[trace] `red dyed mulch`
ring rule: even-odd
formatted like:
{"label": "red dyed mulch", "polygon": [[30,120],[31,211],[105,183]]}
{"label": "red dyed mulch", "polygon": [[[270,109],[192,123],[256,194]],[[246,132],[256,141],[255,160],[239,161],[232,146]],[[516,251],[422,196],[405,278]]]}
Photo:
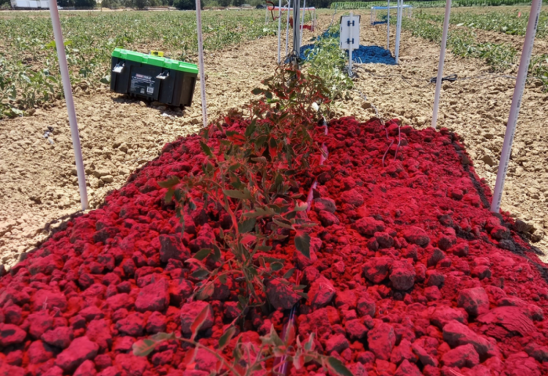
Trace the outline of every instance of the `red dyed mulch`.
{"label": "red dyed mulch", "polygon": [[[400,136],[395,122],[385,129],[376,119],[362,125],[349,117],[330,122],[328,136],[316,136],[329,148],[329,159],[315,171],[319,183],[309,218],[320,225],[314,227],[311,260],[296,255],[292,240],[274,251],[287,259],[285,270],[294,265],[302,271],[310,300],[301,302],[296,323],[301,337],[316,331],[318,351],[338,357],[357,375],[548,375],[548,324],[545,320],[548,295],[546,270],[508,216],[495,216],[487,210],[491,192],[476,174],[456,136],[446,131],[418,130],[402,126]],[[124,187],[108,196],[104,207],[75,219],[0,279],[0,376],[69,375],[135,376],[142,375],[208,375],[215,361],[207,352],[199,352],[194,363],[182,366],[185,350],[175,343],[165,343],[146,359],[131,355],[131,346],[136,340],[161,331],[187,333],[191,322],[205,304],[210,304],[215,314],[205,322],[200,336],[202,343],[215,347],[224,327],[237,316],[237,288],[218,284],[209,302],[187,302],[196,285],[184,261],[219,233],[223,215],[211,209],[189,213],[184,236],[172,207],[162,202],[166,191],[156,184],[169,176],[200,172],[204,159],[196,135],[168,144],[161,156],[133,175]],[[267,315],[258,310],[251,312],[240,334],[254,342],[273,325],[280,330],[288,314],[280,309]],[[273,306],[284,305],[291,296],[280,296],[274,283],[266,291]],[[311,364],[298,374],[322,372],[316,365]],[[306,194],[313,177],[311,172],[309,181],[303,182],[302,193]]]}

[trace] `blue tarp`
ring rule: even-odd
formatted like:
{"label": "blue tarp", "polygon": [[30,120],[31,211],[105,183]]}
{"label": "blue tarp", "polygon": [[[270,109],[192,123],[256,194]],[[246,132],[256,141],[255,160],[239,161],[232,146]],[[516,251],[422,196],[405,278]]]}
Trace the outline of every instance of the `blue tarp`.
{"label": "blue tarp", "polygon": [[[352,55],[352,59],[354,63],[370,63],[379,64],[394,65],[396,64],[395,59],[390,52],[384,48],[377,46],[366,46],[360,45],[359,49],[353,51]],[[310,44],[301,47],[301,59],[306,61],[314,56],[314,54],[309,53],[307,57],[306,51],[314,49],[315,45],[314,44]],[[348,55],[348,51],[346,51],[347,57]]]}
{"label": "blue tarp", "polygon": [[[378,46],[366,46],[360,45],[359,49],[353,51],[352,56],[353,63],[368,63],[392,65],[396,64],[395,60],[390,51]],[[310,59],[315,55],[310,53],[306,57],[306,51],[313,50],[316,44],[310,44],[301,46],[300,55],[301,59],[305,61]],[[313,41],[323,38],[327,38],[331,37],[335,38],[339,38],[339,31],[331,33],[326,31],[316,38],[310,39]],[[346,51],[347,57],[348,55],[348,51]]]}
{"label": "blue tarp", "polygon": [[[384,48],[377,46],[366,46],[360,45],[359,49],[352,51],[352,61],[355,63],[371,63],[378,64],[395,65],[396,63],[395,59],[390,52]],[[346,51],[346,52],[348,56],[348,51]]]}

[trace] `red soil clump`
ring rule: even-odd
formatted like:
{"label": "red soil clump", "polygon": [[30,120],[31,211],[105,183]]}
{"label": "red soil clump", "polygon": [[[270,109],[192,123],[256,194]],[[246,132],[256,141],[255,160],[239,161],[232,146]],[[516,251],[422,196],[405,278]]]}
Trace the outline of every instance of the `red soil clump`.
{"label": "red soil clump", "polygon": [[[548,375],[548,323],[545,319],[548,295],[545,266],[535,256],[533,248],[523,241],[509,215],[494,215],[488,211],[489,189],[479,180],[457,136],[446,131],[417,130],[391,122],[385,127],[377,119],[362,124],[349,117],[331,121],[328,136],[318,132],[317,141],[328,146],[329,158],[310,172],[310,181],[301,181],[304,195],[315,177],[318,183],[309,217],[319,225],[313,228],[310,260],[299,254],[290,241],[275,247],[276,257],[287,258],[284,271],[295,265],[300,270],[309,300],[288,292],[285,285],[270,282],[265,291],[274,312],[252,310],[234,340],[256,341],[274,325],[280,331],[294,302],[301,300],[296,320],[297,332],[304,338],[315,331],[317,351],[337,357],[356,375]],[[160,346],[148,357],[135,357],[130,350],[135,341],[159,332],[177,332],[188,336],[194,319],[208,303],[213,311],[201,327],[199,342],[215,348],[224,328],[238,315],[236,286],[229,280],[225,286],[217,282],[213,295],[206,301],[188,302],[196,284],[185,261],[218,235],[224,218],[212,207],[187,214],[184,234],[172,206],[163,202],[166,191],[156,183],[172,176],[199,172],[205,160],[196,135],[167,144],[162,155],[131,176],[125,187],[109,195],[103,207],[73,220],[0,279],[0,376],[83,375],[119,376],[158,375],[208,375],[217,359],[199,350],[193,363],[183,362],[188,347],[170,341]],[[314,374],[323,372],[315,363],[290,374]]]}

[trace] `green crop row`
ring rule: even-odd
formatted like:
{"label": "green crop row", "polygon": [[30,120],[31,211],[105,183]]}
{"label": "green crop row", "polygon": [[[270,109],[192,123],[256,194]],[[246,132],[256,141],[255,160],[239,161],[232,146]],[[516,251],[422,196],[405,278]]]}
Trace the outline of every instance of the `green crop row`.
{"label": "green crop row", "polygon": [[[374,1],[370,2],[337,2],[331,3],[331,9],[349,10],[352,9],[369,9],[373,6],[387,6],[387,1]],[[445,1],[439,1],[406,1],[404,5],[410,5],[415,8],[430,7],[440,7],[445,5]],[[396,1],[394,0],[390,5],[396,5]]]}
{"label": "green crop row", "polygon": [[[449,31],[447,46],[450,51],[457,56],[483,59],[491,68],[493,72],[511,73],[515,73],[517,66],[519,55],[518,51],[511,45],[503,43],[501,44],[488,42],[486,43],[480,43],[476,41],[473,31],[469,29],[458,29]],[[436,43],[441,43],[442,31],[442,27],[440,23],[433,23],[428,20],[419,18],[411,19],[404,18],[402,21],[402,27],[407,30],[411,31],[413,36],[417,36]],[[548,88],[548,54],[533,56],[529,69],[529,77],[541,80],[545,88]]]}
{"label": "green crop row", "polygon": [[[460,12],[452,14],[450,18],[450,23],[454,25],[463,26],[498,32],[513,35],[525,35],[529,13],[524,11],[521,15],[517,10],[513,12],[492,12],[477,14],[466,12]],[[548,35],[548,12],[542,12],[539,18],[537,32],[537,37],[543,38]],[[415,17],[442,23],[444,15],[436,15],[424,13],[419,13]]]}
{"label": "green crop row", "polygon": [[[531,3],[524,0],[456,0],[451,3],[453,7],[484,6],[494,6],[509,5],[526,4]],[[369,9],[373,6],[386,6],[388,1],[372,1],[370,2],[334,2],[330,4],[331,9],[339,9],[343,10],[352,9]],[[446,3],[445,1],[432,0],[434,1],[405,1],[405,5],[410,5],[416,8],[444,7]],[[392,1],[396,6],[396,0]]]}
{"label": "green crop row", "polygon": [[[110,56],[115,46],[147,53],[151,50],[163,50],[168,57],[185,61],[195,62],[197,51],[196,20],[193,12],[111,12],[88,15],[82,13],[62,15],[61,20],[69,69],[73,86],[85,88],[96,86],[101,80],[106,83],[109,78]],[[20,115],[46,103],[62,97],[62,88],[50,18],[43,16],[17,15],[13,17],[0,18],[0,28],[2,35],[0,42],[0,118]],[[227,46],[274,33],[274,26],[265,26],[263,11],[247,12],[225,12],[221,14],[206,11],[203,16],[204,46],[206,51],[218,50]]]}

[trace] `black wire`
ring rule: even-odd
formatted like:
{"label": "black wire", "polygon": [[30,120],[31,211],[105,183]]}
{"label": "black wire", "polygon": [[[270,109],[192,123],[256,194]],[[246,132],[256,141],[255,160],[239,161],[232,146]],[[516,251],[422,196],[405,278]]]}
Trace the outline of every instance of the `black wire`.
{"label": "black wire", "polygon": [[[452,74],[445,77],[442,77],[442,82],[445,81],[453,82],[457,80],[457,74]],[[433,77],[428,81],[431,83],[436,83],[437,81],[437,77]]]}

